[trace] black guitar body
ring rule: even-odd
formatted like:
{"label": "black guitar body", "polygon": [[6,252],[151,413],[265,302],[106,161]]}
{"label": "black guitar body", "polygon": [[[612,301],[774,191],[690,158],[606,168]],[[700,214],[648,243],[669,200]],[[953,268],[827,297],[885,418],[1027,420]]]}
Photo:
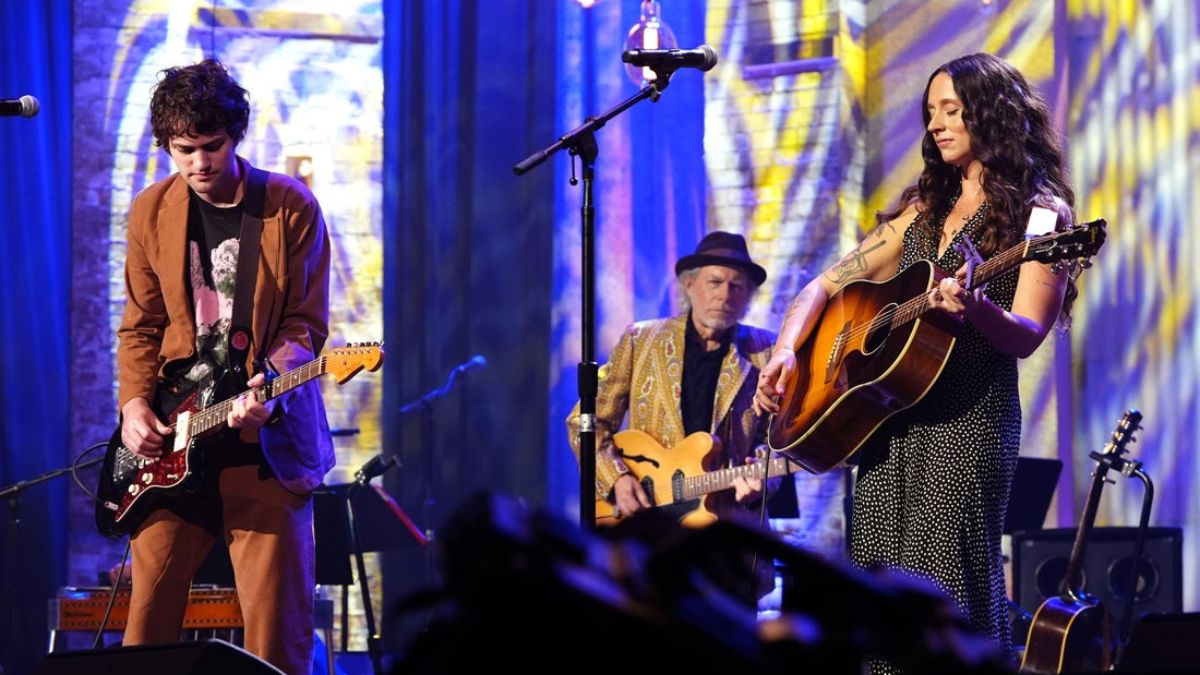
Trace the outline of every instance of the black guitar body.
{"label": "black guitar body", "polygon": [[[108,444],[98,483],[95,516],[98,531],[106,537],[115,538],[133,534],[149,514],[165,500],[181,494],[192,493],[203,480],[206,448],[229,437],[233,432],[224,428],[202,438],[190,438],[182,448],[174,449],[174,435],[164,438],[164,454],[156,459],[144,459],[123,446],[121,425],[117,426]],[[183,385],[160,383],[151,406],[160,419],[172,427],[182,413],[204,410],[215,402],[244,391],[244,380],[226,372],[206,383]]]}

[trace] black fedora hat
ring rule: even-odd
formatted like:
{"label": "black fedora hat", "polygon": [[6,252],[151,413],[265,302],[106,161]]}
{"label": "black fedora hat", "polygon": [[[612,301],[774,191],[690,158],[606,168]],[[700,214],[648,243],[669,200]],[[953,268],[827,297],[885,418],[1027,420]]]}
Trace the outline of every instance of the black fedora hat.
{"label": "black fedora hat", "polygon": [[756,286],[761,286],[767,277],[766,270],[751,260],[744,237],[739,234],[720,231],[709,232],[699,243],[694,253],[681,258],[676,262],[675,271],[677,276],[687,270],[709,265],[719,265],[742,269],[748,274]]}

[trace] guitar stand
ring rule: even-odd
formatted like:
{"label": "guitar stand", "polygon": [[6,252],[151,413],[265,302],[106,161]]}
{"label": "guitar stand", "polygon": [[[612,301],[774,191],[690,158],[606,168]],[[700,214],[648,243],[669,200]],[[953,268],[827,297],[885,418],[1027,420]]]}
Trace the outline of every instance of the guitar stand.
{"label": "guitar stand", "polygon": [[1128,642],[1140,575],[1140,564],[1153,501],[1154,489],[1152,480],[1142,469],[1142,462],[1093,452],[1090,456],[1127,477],[1134,476],[1143,482],[1144,490],[1143,499],[1132,561],[1127,598],[1123,609],[1119,631],[1115,643],[1111,663],[1118,664]]}

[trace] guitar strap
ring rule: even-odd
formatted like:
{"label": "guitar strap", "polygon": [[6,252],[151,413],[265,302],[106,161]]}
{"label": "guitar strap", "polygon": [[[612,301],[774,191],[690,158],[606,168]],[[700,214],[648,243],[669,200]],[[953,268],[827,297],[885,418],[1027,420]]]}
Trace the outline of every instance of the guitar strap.
{"label": "guitar strap", "polygon": [[718,439],[722,444],[722,452],[725,457],[724,465],[728,468],[735,468],[742,460],[742,458],[735,458],[732,454],[734,448],[732,444],[733,438],[733,425],[734,411],[732,405],[729,410],[725,415],[720,425],[716,435]]}
{"label": "guitar strap", "polygon": [[263,222],[267,171],[251,167],[247,174],[243,202],[243,210],[231,321],[228,337],[228,367],[242,379],[246,379],[245,365],[252,335],[253,298],[256,285]]}

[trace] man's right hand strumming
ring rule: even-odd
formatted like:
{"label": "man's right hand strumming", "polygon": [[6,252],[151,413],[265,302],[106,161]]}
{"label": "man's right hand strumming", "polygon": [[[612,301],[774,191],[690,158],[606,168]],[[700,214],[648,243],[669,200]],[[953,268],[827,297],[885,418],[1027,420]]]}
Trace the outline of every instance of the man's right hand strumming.
{"label": "man's right hand strumming", "polygon": [[645,508],[649,508],[653,505],[649,499],[641,483],[632,474],[624,474],[618,478],[613,487],[615,503],[619,517],[624,518]]}
{"label": "man's right hand strumming", "polygon": [[122,408],[122,427],[121,432],[122,442],[125,448],[137,455],[147,458],[156,458],[162,456],[164,436],[171,434],[171,428],[162,423],[144,398],[137,397],[128,401]]}
{"label": "man's right hand strumming", "polygon": [[796,369],[796,356],[794,350],[787,348],[776,348],[768,362],[760,374],[753,404],[753,407],[757,415],[776,414],[781,410],[777,398],[784,393],[785,389]]}

